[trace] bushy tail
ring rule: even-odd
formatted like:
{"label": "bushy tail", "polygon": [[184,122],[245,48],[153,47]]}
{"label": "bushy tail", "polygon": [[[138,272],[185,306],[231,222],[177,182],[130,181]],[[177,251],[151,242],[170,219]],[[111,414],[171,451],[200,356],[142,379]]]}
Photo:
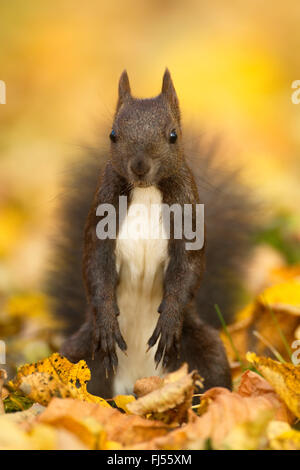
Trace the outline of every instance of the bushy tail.
{"label": "bushy tail", "polygon": [[220,327],[220,322],[216,313],[215,304],[219,306],[226,321],[230,322],[240,304],[245,266],[250,255],[253,241],[253,234],[256,229],[257,212],[259,205],[246,186],[241,183],[240,169],[232,168],[228,162],[220,157],[222,153],[217,140],[215,143],[201,148],[201,144],[193,143],[188,151],[188,160],[196,178],[200,199],[204,204],[206,231],[206,268],[202,283],[197,295],[197,304],[199,313],[202,318],[213,326]]}
{"label": "bushy tail", "polygon": [[66,334],[71,334],[79,328],[85,318],[86,306],[85,293],[82,274],[83,240],[84,228],[98,182],[105,165],[108,154],[101,150],[86,149],[84,157],[80,162],[68,169],[68,177],[65,183],[59,213],[59,235],[53,244],[50,256],[51,266],[45,280],[45,289],[52,302],[55,317],[62,321],[65,326],[64,330]]}
{"label": "bushy tail", "polygon": [[[215,326],[220,326],[213,304],[218,304],[227,321],[235,310],[238,296],[241,273],[250,250],[253,227],[252,217],[255,208],[245,188],[240,184],[238,172],[225,168],[221,163],[214,145],[203,148],[189,137],[188,142],[193,142],[187,150],[187,159],[195,174],[201,200],[205,205],[206,241],[206,271],[197,296],[198,312],[204,320]],[[99,178],[106,162],[107,154],[93,150],[87,152],[81,164],[72,170],[72,176],[64,191],[65,195],[61,210],[61,238],[54,248],[53,267],[47,281],[47,291],[53,300],[55,315],[66,324],[65,333],[70,334],[77,330],[82,323],[85,315],[86,305],[82,276],[83,235],[85,222]]]}

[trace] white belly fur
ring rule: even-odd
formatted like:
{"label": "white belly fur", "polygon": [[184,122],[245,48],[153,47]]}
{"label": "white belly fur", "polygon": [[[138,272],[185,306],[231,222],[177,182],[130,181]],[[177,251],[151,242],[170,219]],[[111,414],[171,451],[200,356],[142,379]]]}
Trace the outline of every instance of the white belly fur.
{"label": "white belly fur", "polygon": [[[134,188],[132,198],[127,214],[128,233],[131,234],[127,239],[122,239],[126,225],[122,223],[116,245],[117,266],[119,271],[119,283],[117,291],[117,299],[120,312],[119,323],[122,334],[127,344],[127,356],[117,348],[118,366],[113,385],[113,395],[132,393],[134,384],[137,379],[144,377],[164,374],[161,365],[156,370],[154,359],[157,346],[151,348],[147,354],[147,343],[155,328],[159,315],[157,311],[163,295],[163,277],[168,257],[168,241],[162,237],[158,239],[146,239],[135,232],[134,217],[129,214],[135,204],[143,204],[146,208],[155,203],[161,211],[162,195],[155,186],[144,188]],[[148,211],[143,211],[142,224],[148,229],[157,224],[157,218],[151,218]],[[134,238],[131,233],[135,233]]]}

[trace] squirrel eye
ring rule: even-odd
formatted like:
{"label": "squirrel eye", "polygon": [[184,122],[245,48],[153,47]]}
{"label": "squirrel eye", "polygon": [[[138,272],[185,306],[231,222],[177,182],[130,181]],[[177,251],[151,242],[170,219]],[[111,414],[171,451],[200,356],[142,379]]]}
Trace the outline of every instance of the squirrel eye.
{"label": "squirrel eye", "polygon": [[112,130],[109,136],[111,141],[115,143],[117,139],[116,132],[113,130]]}
{"label": "squirrel eye", "polygon": [[170,143],[175,143],[177,139],[177,134],[175,129],[174,129],[170,132],[169,139]]}

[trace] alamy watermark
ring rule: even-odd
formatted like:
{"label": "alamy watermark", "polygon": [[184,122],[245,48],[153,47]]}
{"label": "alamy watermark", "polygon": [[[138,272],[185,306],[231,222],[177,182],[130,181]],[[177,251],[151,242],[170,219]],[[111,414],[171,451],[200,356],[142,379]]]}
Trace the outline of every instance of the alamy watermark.
{"label": "alamy watermark", "polygon": [[292,349],[295,350],[292,355],[291,358],[292,363],[295,365],[299,365],[300,363],[300,340],[294,340],[292,344]]}
{"label": "alamy watermark", "polygon": [[2,340],[0,340],[0,366],[6,364],[6,345],[4,341]]}
{"label": "alamy watermark", "polygon": [[291,100],[293,104],[299,104],[300,102],[300,80],[294,80],[291,85],[292,89],[295,89],[291,96]]}
{"label": "alamy watermark", "polygon": [[0,104],[6,104],[6,85],[4,81],[0,80]]}
{"label": "alamy watermark", "polygon": [[[171,231],[174,239],[184,239],[186,250],[199,250],[203,248],[204,242],[204,204],[186,204],[182,205],[178,204],[169,205],[164,203],[160,204],[131,204],[128,209],[127,196],[119,196],[119,204],[118,219],[120,230],[118,237],[121,239],[171,239]],[[111,204],[100,204],[97,208],[96,215],[103,217],[98,223],[96,229],[97,237],[102,240],[107,238],[112,239],[117,239],[117,215],[115,207]]]}

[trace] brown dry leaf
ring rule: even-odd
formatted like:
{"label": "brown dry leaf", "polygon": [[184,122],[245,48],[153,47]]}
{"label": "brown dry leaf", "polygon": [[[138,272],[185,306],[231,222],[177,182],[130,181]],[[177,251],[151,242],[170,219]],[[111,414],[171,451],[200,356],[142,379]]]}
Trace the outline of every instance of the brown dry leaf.
{"label": "brown dry leaf", "polygon": [[88,425],[91,423],[90,419],[93,418],[93,423],[97,422],[98,430],[103,433],[98,442],[101,449],[117,449],[122,447],[135,445],[149,441],[156,437],[165,435],[170,431],[170,427],[161,422],[146,420],[138,416],[123,414],[116,409],[103,407],[96,403],[84,402],[79,400],[54,398],[44,412],[38,418],[38,422],[43,423],[57,427],[62,427],[80,437],[85,433],[84,440],[86,443],[91,437],[91,430]]}
{"label": "brown dry leaf", "polygon": [[[254,429],[258,426],[257,424],[249,425],[258,421],[262,414],[268,419],[287,420],[290,416],[286,406],[277,396],[275,392],[270,389],[265,380],[254,373],[247,373],[243,375],[241,383],[241,394],[237,392],[230,392],[229,390],[221,388],[213,388],[204,393],[202,400],[202,413],[200,417],[196,417],[187,424],[174,430],[166,436],[156,438],[146,443],[143,443],[144,447],[138,444],[129,448],[138,449],[152,449],[156,450],[160,449],[164,450],[171,449],[202,449],[206,447],[206,443],[209,438],[213,448],[221,448],[225,439],[235,427],[246,423]],[[251,429],[248,425],[248,430]]]}
{"label": "brown dry leaf", "polygon": [[[272,318],[272,311],[276,316],[276,320],[281,331],[290,345],[296,338],[296,331],[300,324],[300,279],[290,279],[290,280],[273,286],[267,289],[260,295],[256,298],[254,302],[245,307],[237,316],[237,321],[227,327],[235,346],[243,359],[248,351],[251,350],[262,356],[269,356],[271,351],[265,342],[255,336],[252,332],[256,331],[265,339],[272,338],[271,343],[272,347],[288,360],[286,350],[277,327]],[[235,354],[225,334],[222,331],[221,336],[223,341],[229,358],[231,362],[235,362],[236,358]]]}
{"label": "brown dry leaf", "polygon": [[238,390],[238,395],[245,397],[265,397],[273,406],[273,408],[277,410],[276,414],[277,418],[283,421],[292,422],[293,420],[293,416],[281,398],[279,397],[274,389],[267,380],[266,380],[258,374],[252,371],[247,370],[242,375],[240,384]]}
{"label": "brown dry leaf", "polygon": [[46,406],[53,397],[73,397],[81,400],[98,403],[109,408],[111,406],[103,399],[87,393],[87,383],[90,379],[91,375],[90,371],[86,363],[82,360],[75,364],[72,363],[58,353],[54,353],[50,357],[33,364],[27,364],[19,368],[17,375],[13,381],[8,384],[15,390],[20,390],[26,395],[34,401]]}
{"label": "brown dry leaf", "polygon": [[[155,418],[170,424],[172,422],[181,423],[187,420],[187,410],[191,407],[193,395],[197,380],[200,384],[198,374],[194,371],[188,374],[188,364],[183,364],[181,368],[176,371],[169,374],[164,378],[161,386],[128,405],[128,409],[133,413],[141,416]],[[153,384],[152,377],[150,379],[152,386]]]}
{"label": "brown dry leaf", "polygon": [[253,353],[247,353],[247,360],[256,366],[259,371],[273,387],[276,392],[286,404],[291,411],[300,419],[300,367],[289,363],[282,364],[269,358],[262,357],[258,357]]}

